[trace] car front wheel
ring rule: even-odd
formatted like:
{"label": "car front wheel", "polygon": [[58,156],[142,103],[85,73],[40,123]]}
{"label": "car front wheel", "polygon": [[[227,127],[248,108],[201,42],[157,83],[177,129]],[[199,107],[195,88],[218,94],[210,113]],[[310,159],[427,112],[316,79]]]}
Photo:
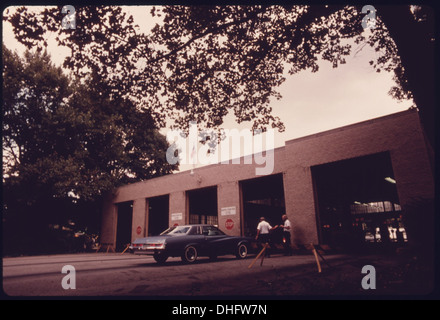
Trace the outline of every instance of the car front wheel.
{"label": "car front wheel", "polygon": [[189,246],[185,248],[181,258],[182,260],[183,261],[187,263],[192,263],[196,261],[197,257],[197,249],[193,246]]}
{"label": "car front wheel", "polygon": [[238,245],[236,255],[237,258],[242,259],[246,258],[248,253],[248,249],[246,244],[242,243]]}

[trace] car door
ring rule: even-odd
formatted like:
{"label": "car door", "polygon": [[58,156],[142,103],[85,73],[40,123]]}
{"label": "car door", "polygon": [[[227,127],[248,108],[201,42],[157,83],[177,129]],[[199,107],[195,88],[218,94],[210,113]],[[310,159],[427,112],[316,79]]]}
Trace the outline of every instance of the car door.
{"label": "car door", "polygon": [[204,245],[206,252],[210,255],[214,254],[218,255],[223,254],[228,251],[227,248],[227,241],[228,236],[215,227],[213,226],[202,226],[202,234],[204,235],[205,245]]}

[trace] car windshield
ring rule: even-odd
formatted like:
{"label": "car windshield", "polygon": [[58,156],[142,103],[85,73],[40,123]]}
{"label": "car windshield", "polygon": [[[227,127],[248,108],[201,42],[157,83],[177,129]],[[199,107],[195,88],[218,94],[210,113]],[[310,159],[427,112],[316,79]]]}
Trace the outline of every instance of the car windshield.
{"label": "car windshield", "polygon": [[161,235],[182,235],[187,234],[190,228],[190,226],[175,226],[168,229],[161,233]]}

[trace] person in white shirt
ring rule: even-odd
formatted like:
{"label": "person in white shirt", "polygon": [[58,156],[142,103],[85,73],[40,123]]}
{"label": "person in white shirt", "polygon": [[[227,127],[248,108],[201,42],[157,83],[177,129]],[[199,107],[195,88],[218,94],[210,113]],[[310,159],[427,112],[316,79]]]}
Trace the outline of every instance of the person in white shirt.
{"label": "person in white shirt", "polygon": [[[270,231],[278,227],[279,226],[272,227],[267,221],[266,222],[264,217],[261,217],[259,223],[257,227],[257,234],[255,239],[259,241],[261,247],[265,244],[270,242]],[[269,246],[266,250],[266,256],[270,258]]]}
{"label": "person in white shirt", "polygon": [[280,227],[283,227],[283,236],[284,240],[283,244],[284,248],[284,254],[287,255],[292,255],[291,240],[291,224],[289,220],[288,219],[287,215],[283,214],[282,219],[284,223],[284,225],[280,225]]}

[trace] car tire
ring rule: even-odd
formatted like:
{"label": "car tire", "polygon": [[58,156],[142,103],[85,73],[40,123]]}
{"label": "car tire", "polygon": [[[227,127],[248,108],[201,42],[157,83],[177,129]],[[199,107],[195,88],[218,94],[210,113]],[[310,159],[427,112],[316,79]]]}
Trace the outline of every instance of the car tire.
{"label": "car tire", "polygon": [[190,245],[185,248],[183,253],[181,257],[182,261],[186,263],[192,263],[196,261],[197,257],[197,249],[193,246]]}
{"label": "car tire", "polygon": [[245,259],[247,257],[248,253],[248,248],[247,244],[243,243],[242,243],[237,246],[236,257],[239,259]]}
{"label": "car tire", "polygon": [[153,257],[156,262],[160,264],[165,263],[168,258],[168,256],[162,253],[163,254],[154,254]]}

